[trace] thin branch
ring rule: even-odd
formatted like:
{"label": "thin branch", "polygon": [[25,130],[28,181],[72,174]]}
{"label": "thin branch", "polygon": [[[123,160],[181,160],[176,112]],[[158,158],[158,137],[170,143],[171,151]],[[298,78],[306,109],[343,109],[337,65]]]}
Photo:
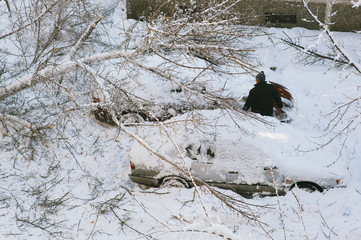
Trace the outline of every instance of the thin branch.
{"label": "thin branch", "polygon": [[90,24],[86,30],[75,45],[73,46],[68,54],[65,58],[64,61],[69,61],[81,44],[89,37],[92,32],[96,27],[96,26],[103,18],[102,16],[98,16],[96,20]]}
{"label": "thin branch", "polygon": [[190,169],[185,160],[183,155],[180,150],[178,146],[169,132],[161,122],[160,125],[162,128],[166,133],[168,137],[172,142],[173,145],[176,149],[178,153],[181,157],[182,163],[186,170],[188,176],[191,180],[195,188],[195,192],[196,192],[201,202],[202,207],[207,217],[209,218],[209,214],[206,208],[202,198],[199,191],[197,184],[195,182],[194,178],[191,173]]}
{"label": "thin branch", "polygon": [[0,113],[0,118],[1,120],[5,120],[9,121],[13,123],[17,123],[31,130],[33,130],[34,129],[32,123],[31,123],[20,118],[16,116],[12,115],[4,114]]}
{"label": "thin branch", "polygon": [[147,211],[145,207],[136,197],[128,188],[121,186],[122,187],[129,193],[138,204],[143,210],[146,213],[152,218],[156,221],[158,222],[169,230],[171,229],[170,226],[169,226],[165,223],[159,220]]}
{"label": "thin branch", "polygon": [[331,56],[323,55],[321,54],[304,47],[298,44],[291,40],[291,38],[285,33],[284,33],[288,38],[290,40],[282,39],[280,40],[284,42],[284,43],[301,51],[306,53],[311,56],[319,58],[328,60],[339,63],[344,64],[349,64],[346,61],[335,58],[329,57]]}
{"label": "thin branch", "polygon": [[125,51],[121,50],[117,51],[104,53],[92,55],[93,56],[83,58],[76,61],[72,61],[64,62],[55,67],[50,66],[43,69],[33,74],[29,74],[23,77],[16,83],[12,84],[0,89],[0,101],[4,100],[4,99],[32,86],[39,82],[41,82],[38,76],[41,76],[43,81],[49,78],[60,75],[65,73],[70,72],[78,67],[82,63],[90,64],[96,62],[113,59],[122,58],[127,58],[140,53],[136,50],[129,50]]}
{"label": "thin branch", "polygon": [[8,0],[5,0],[5,2],[7,6],[8,11],[9,11],[11,17],[11,10],[10,6],[8,2]]}
{"label": "thin branch", "polygon": [[[42,13],[38,16],[32,21],[22,26],[15,30],[4,35],[0,36],[0,39],[2,39],[20,31],[35,23],[40,20],[43,16],[54,8],[58,3],[62,1],[63,0],[57,0],[48,8]],[[6,2],[7,4],[7,1]]]}
{"label": "thin branch", "polygon": [[134,228],[125,222],[121,219],[120,218],[116,213],[113,208],[110,208],[110,209],[118,220],[120,221],[121,225],[125,225],[126,226],[137,233],[147,238],[148,239],[154,239],[151,235],[147,235]]}
{"label": "thin branch", "polygon": [[361,67],[360,65],[355,63],[347,53],[339,44],[333,37],[327,25],[323,23],[318,19],[316,15],[313,14],[313,13],[308,6],[308,1],[302,0],[305,8],[324,31],[333,45],[340,54],[347,60],[347,64],[350,64],[357,72],[361,73]]}
{"label": "thin branch", "polygon": [[17,218],[16,221],[22,222],[33,226],[49,233],[50,235],[52,232],[44,227],[41,226],[33,222],[28,221],[28,220]]}
{"label": "thin branch", "polygon": [[78,107],[79,105],[76,100],[74,96],[70,90],[66,87],[60,84],[55,81],[54,82],[51,78],[50,80],[51,82],[63,89],[67,92],[67,93],[72,99],[75,105]]}

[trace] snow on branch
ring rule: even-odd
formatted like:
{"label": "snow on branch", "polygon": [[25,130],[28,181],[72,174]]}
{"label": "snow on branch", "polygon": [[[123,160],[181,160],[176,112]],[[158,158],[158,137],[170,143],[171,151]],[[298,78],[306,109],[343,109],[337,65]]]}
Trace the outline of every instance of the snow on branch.
{"label": "snow on branch", "polygon": [[55,67],[51,66],[44,69],[33,74],[29,74],[21,78],[17,83],[11,84],[5,87],[0,89],[0,101],[1,101],[27,88],[32,86],[40,81],[44,81],[49,78],[63,74],[75,70],[79,65],[83,64],[89,64],[106,60],[121,58],[127,58],[137,53],[136,50],[120,50],[106,53],[96,54],[89,57],[83,58],[76,61],[67,61],[62,63]]}
{"label": "snow on branch", "polygon": [[36,131],[48,128],[53,128],[53,126],[51,125],[37,127],[35,126],[30,122],[24,120],[18,117],[13,115],[5,114],[0,113],[0,120],[2,121],[6,121],[10,126],[15,128],[16,124],[20,125],[29,129],[32,131]]}
{"label": "snow on branch", "polygon": [[22,119],[12,115],[4,114],[0,113],[0,119],[3,121],[10,121],[12,123],[17,123],[27,128],[32,129],[33,129],[33,127],[31,123],[26,121]]}
{"label": "snow on branch", "polygon": [[192,46],[183,45],[175,43],[176,44],[160,44],[159,46],[166,48],[172,49],[187,50],[191,47],[191,48],[200,49],[206,49],[222,51],[245,52],[255,52],[255,50],[253,49],[240,49],[232,47],[229,47],[217,45],[213,45],[197,44],[192,44]]}
{"label": "snow on branch", "polygon": [[354,8],[357,8],[361,6],[361,0],[356,0],[358,1],[352,0],[351,2]]}
{"label": "snow on branch", "polygon": [[361,73],[361,66],[359,63],[352,59],[352,58],[342,46],[334,39],[332,34],[329,29],[327,25],[320,21],[316,15],[312,12],[308,6],[308,1],[302,0],[304,5],[304,6],[309,13],[319,25],[323,30],[325,34],[326,34],[333,45],[338,52],[347,60],[348,64],[349,65],[353,67],[359,73]]}
{"label": "snow on branch", "polygon": [[78,48],[89,36],[103,17],[102,16],[98,16],[96,20],[90,24],[86,30],[75,45],[73,46],[68,54],[65,58],[65,61],[69,61],[74,54],[75,52]]}
{"label": "snow on branch", "polygon": [[[2,39],[20,31],[35,23],[40,20],[43,16],[52,10],[59,2],[64,1],[62,0],[57,0],[48,8],[42,13],[38,16],[32,21],[12,31],[1,36],[0,35],[0,39]],[[7,4],[7,1],[6,2]]]}
{"label": "snow on branch", "polygon": [[290,36],[288,36],[284,31],[284,33],[287,38],[288,39],[281,39],[284,43],[307,54],[309,56],[313,57],[317,59],[323,59],[327,60],[341,64],[348,64],[348,62],[342,59],[334,57],[331,56],[326,54],[322,54],[316,51],[317,50],[311,50],[313,49],[311,46],[307,47],[307,48],[297,43],[296,41],[292,40]]}

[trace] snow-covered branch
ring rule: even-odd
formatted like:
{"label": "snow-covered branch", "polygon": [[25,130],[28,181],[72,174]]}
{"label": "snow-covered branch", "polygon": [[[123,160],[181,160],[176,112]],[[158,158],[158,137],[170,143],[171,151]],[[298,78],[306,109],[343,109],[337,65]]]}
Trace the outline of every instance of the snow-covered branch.
{"label": "snow-covered branch", "polygon": [[26,121],[18,117],[12,115],[4,114],[0,113],[0,119],[3,121],[8,121],[14,124],[15,123],[20,124],[22,126],[32,130],[33,128],[33,127],[32,123]]}
{"label": "snow-covered branch", "polygon": [[351,2],[354,8],[357,8],[361,6],[361,0],[351,0]]}
{"label": "snow-covered branch", "polygon": [[6,125],[8,125],[12,127],[13,128],[17,128],[16,125],[19,125],[28,129],[32,131],[38,131],[44,129],[50,128],[50,129],[54,127],[52,125],[40,126],[35,126],[30,122],[26,121],[23,119],[13,115],[5,114],[0,113],[0,121],[6,122]]}
{"label": "snow-covered branch", "polygon": [[352,58],[342,46],[338,42],[333,36],[333,35],[329,29],[327,24],[324,23],[320,21],[316,15],[311,11],[308,5],[308,1],[304,0],[302,0],[304,5],[304,6],[312,17],[319,25],[323,30],[329,39],[332,43],[334,47],[346,60],[348,64],[349,65],[353,67],[359,73],[361,73],[361,64],[360,64]]}
{"label": "snow-covered branch", "polygon": [[[45,11],[38,16],[34,18],[34,20],[12,31],[1,36],[0,35],[0,39],[2,39],[18,32],[24,29],[40,20],[43,17],[49,12],[57,5],[64,0],[58,0],[54,2],[45,10]],[[8,2],[6,1],[8,8],[9,8]]]}
{"label": "snow-covered branch", "polygon": [[97,54],[74,61],[70,61],[64,62],[55,67],[49,66],[44,69],[37,72],[33,74],[29,74],[23,77],[16,83],[12,84],[0,89],[0,101],[1,101],[27,88],[32,86],[40,81],[44,81],[49,78],[62,75],[62,74],[70,72],[74,70],[81,64],[89,64],[93,63],[112,59],[123,58],[127,58],[137,54],[137,50],[119,50],[119,51]]}
{"label": "snow-covered branch", "polygon": [[98,23],[100,22],[103,17],[102,16],[98,16],[96,20],[91,23],[83,34],[78,41],[71,49],[67,56],[66,56],[64,61],[70,61],[71,59],[71,58],[79,47],[89,36],[95,28]]}

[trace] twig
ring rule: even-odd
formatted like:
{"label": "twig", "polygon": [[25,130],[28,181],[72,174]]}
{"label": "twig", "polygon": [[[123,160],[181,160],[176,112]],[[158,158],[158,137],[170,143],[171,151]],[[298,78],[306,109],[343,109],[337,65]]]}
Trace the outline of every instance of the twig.
{"label": "twig", "polygon": [[90,24],[86,30],[75,45],[73,46],[68,54],[65,58],[64,61],[69,61],[74,54],[75,52],[79,47],[90,35],[95,28],[98,23],[100,22],[103,17],[102,16],[98,16],[96,20]]}
{"label": "twig", "polygon": [[322,214],[320,210],[317,212],[319,213],[324,225],[330,230],[329,235],[327,236],[326,235],[324,232],[325,237],[326,237],[329,239],[331,239],[331,236],[330,236],[332,232],[335,236],[338,236],[338,234],[337,234],[333,231],[333,227],[331,228],[329,227]]}
{"label": "twig", "polygon": [[327,25],[321,22],[313,13],[308,6],[308,1],[302,0],[305,8],[324,31],[335,48],[347,61],[347,64],[351,65],[357,72],[361,73],[361,66],[355,64],[355,63],[344,50],[332,36],[332,35]]}
{"label": "twig", "polygon": [[303,226],[304,231],[306,235],[306,239],[309,239],[308,234],[304,220],[302,214],[303,209],[299,199],[296,195],[292,189],[291,192],[296,200],[298,204],[299,209],[299,213],[298,215],[300,218],[301,222]]}
{"label": "twig", "polygon": [[51,234],[52,232],[47,229],[46,228],[36,224],[33,222],[27,221],[29,220],[21,219],[17,217],[16,220],[17,221],[25,223],[33,226],[38,228]]}
{"label": "twig", "polygon": [[129,189],[123,186],[120,186],[124,189],[129,193],[138,204],[143,210],[146,213],[157,222],[158,222],[169,230],[172,229],[165,223],[164,223],[155,217],[147,211],[145,207],[136,197]]}
{"label": "twig", "polygon": [[8,0],[5,0],[5,2],[7,6],[8,10],[10,14],[11,17],[11,10]]}
{"label": "twig", "polygon": [[40,130],[47,129],[52,129],[53,127],[53,125],[46,125],[38,127],[34,126],[31,122],[26,121],[18,117],[13,115],[5,114],[0,113],[0,120],[5,120],[9,121],[9,123],[13,126],[15,126],[14,122],[15,123],[17,123],[24,127],[25,127],[31,130],[32,131],[36,132]]}
{"label": "twig", "polygon": [[282,39],[280,40],[282,41],[286,44],[310,55],[311,56],[328,60],[339,63],[344,64],[349,64],[346,61],[335,58],[330,57],[326,55],[321,55],[323,54],[318,53],[293,42],[289,36],[285,33],[284,33],[288,38],[290,40]]}
{"label": "twig", "polygon": [[92,236],[94,231],[97,224],[100,213],[100,210],[98,210],[95,222],[94,221],[93,227],[90,233],[88,238],[86,239],[89,240]]}
{"label": "twig", "polygon": [[120,218],[115,212],[113,208],[110,208],[110,209],[118,220],[120,221],[121,225],[125,225],[126,226],[137,233],[147,238],[148,239],[154,239],[151,235],[147,235],[130,226],[125,222],[121,219]]}
{"label": "twig", "polygon": [[168,137],[172,142],[173,145],[176,149],[181,158],[183,165],[186,169],[187,174],[188,176],[191,180],[195,188],[195,192],[196,192],[199,198],[203,209],[207,217],[209,218],[209,215],[202,198],[199,192],[198,187],[195,182],[194,178],[191,173],[190,170],[190,169],[185,160],[183,155],[180,150],[178,146],[171,135],[167,130],[161,122],[160,125],[162,128],[166,133]]}
{"label": "twig", "polygon": [[66,87],[62,85],[51,79],[49,79],[50,81],[59,87],[64,89],[67,93],[72,99],[74,103],[78,108],[79,106],[74,96],[70,90]]}
{"label": "twig", "polygon": [[[7,37],[22,30],[26,28],[32,24],[38,21],[47,13],[53,8],[60,2],[63,0],[57,0],[48,8],[42,13],[38,16],[32,21],[24,25],[23,25],[17,29],[4,35],[0,36],[0,39]],[[6,2],[7,4],[7,1]]]}

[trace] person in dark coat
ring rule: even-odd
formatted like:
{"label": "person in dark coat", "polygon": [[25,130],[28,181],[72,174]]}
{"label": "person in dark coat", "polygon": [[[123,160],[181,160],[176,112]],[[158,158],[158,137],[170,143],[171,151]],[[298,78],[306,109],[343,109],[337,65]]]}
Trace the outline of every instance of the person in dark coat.
{"label": "person in dark coat", "polygon": [[265,75],[263,71],[256,75],[256,83],[250,91],[245,104],[243,110],[247,111],[250,107],[252,112],[260,114],[264,116],[273,116],[273,104],[275,100],[277,106],[281,109],[283,106],[280,95],[274,86],[270,84],[266,83],[265,79],[266,79]]}

